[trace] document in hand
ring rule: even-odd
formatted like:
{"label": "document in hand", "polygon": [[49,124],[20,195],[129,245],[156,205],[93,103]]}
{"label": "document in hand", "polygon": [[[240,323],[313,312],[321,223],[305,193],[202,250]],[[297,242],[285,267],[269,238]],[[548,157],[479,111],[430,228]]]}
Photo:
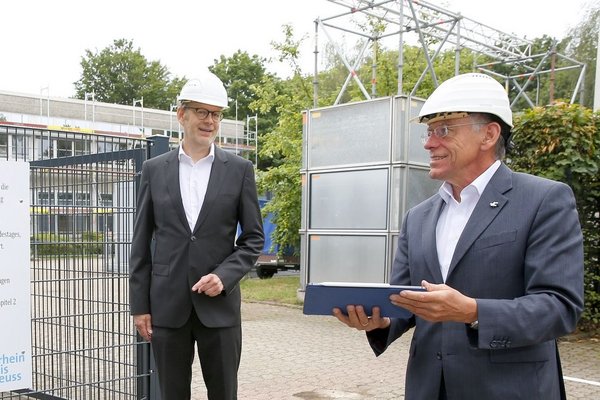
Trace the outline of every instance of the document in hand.
{"label": "document in hand", "polygon": [[341,309],[346,314],[346,305],[362,305],[367,315],[372,316],[372,308],[376,306],[380,308],[380,315],[388,317],[406,318],[411,316],[410,312],[403,308],[395,306],[389,301],[389,295],[396,294],[404,290],[425,291],[424,287],[416,286],[405,286],[376,283],[324,282],[322,283],[310,283],[306,286],[303,310],[303,313],[309,315],[332,315],[332,310],[336,307]]}

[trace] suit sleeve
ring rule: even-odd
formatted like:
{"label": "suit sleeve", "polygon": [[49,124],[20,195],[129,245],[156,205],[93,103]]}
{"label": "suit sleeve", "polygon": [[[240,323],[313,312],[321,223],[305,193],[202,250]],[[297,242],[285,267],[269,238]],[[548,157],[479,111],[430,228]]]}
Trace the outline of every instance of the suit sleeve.
{"label": "suit sleeve", "polygon": [[494,348],[496,343],[510,341],[508,347],[518,347],[536,344],[570,333],[574,330],[583,308],[583,240],[573,193],[567,185],[555,182],[547,191],[538,205],[528,234],[523,264],[524,284],[524,295],[514,299],[477,299],[479,327],[476,340],[478,348]]}
{"label": "suit sleeve", "polygon": [[244,162],[243,178],[241,184],[241,194],[238,206],[239,223],[241,232],[235,243],[234,252],[223,261],[214,271],[220,278],[224,285],[225,296],[236,288],[239,281],[251,270],[262,250],[264,243],[264,237],[261,212],[259,206],[253,166],[250,162]]}
{"label": "suit sleeve", "polygon": [[135,220],[131,251],[130,257],[129,270],[130,311],[132,315],[137,315],[150,313],[150,290],[152,263],[150,245],[152,238],[154,227],[153,207],[150,188],[150,170],[148,162],[144,162],[142,169],[141,178],[137,201],[137,211]]}

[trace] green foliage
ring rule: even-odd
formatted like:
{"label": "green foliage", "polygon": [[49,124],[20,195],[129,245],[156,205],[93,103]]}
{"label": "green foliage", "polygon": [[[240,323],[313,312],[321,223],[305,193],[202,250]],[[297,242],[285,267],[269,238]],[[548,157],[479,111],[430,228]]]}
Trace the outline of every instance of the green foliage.
{"label": "green foliage", "polygon": [[125,105],[132,105],[134,100],[139,100],[143,99],[144,107],[169,110],[184,82],[184,79],[169,79],[170,75],[166,67],[162,65],[157,61],[149,61],[141,54],[140,49],[134,49],[133,42],[125,39],[114,40],[113,44],[100,51],[93,52],[87,49],[81,61],[82,75],[80,79],[75,82],[76,98],[85,99],[85,93],[94,93],[95,100],[108,103],[113,103]]}
{"label": "green foliage", "polygon": [[283,251],[286,246],[299,247],[300,212],[301,202],[301,178],[299,172],[301,161],[302,135],[302,115],[297,111],[308,107],[311,100],[305,95],[301,97],[302,90],[297,88],[310,84],[309,80],[298,76],[286,82],[285,87],[280,87],[279,82],[267,77],[260,87],[256,88],[259,99],[255,104],[261,109],[276,108],[280,116],[277,126],[271,131],[264,134],[259,153],[262,158],[269,158],[273,160],[273,164],[265,171],[258,172],[258,184],[260,192],[270,192],[273,197],[263,209],[264,214],[273,213],[272,221],[276,226],[272,239],[276,243],[280,245],[279,250]]}
{"label": "green foliage", "polygon": [[[303,75],[298,65],[299,49],[300,41],[293,40],[293,30],[288,26],[284,26],[284,42],[272,44],[279,53],[279,61],[288,61],[294,74],[285,81],[265,75],[260,84],[252,86],[258,99],[249,106],[263,114],[275,113],[278,117],[277,125],[262,135],[259,145],[259,155],[262,160],[271,160],[269,167],[259,172],[258,181],[260,191],[273,194],[273,198],[264,209],[263,213],[272,213],[276,227],[271,241],[280,245],[280,251],[288,246],[298,249],[300,224],[302,183],[300,173],[302,157],[302,111],[313,107],[313,89],[311,77]],[[330,68],[318,74],[318,104],[326,106],[334,104],[342,84],[349,73],[339,58],[331,57],[329,61]],[[375,97],[393,95],[397,94],[397,51],[387,51],[381,48],[375,48],[377,79],[377,92]],[[420,78],[420,74],[426,65],[420,47],[404,46],[406,64],[403,85],[404,91],[410,90]],[[442,81],[454,75],[454,52],[440,53],[434,64],[438,80]],[[364,95],[355,83],[351,83],[341,98],[339,103],[364,100]],[[474,63],[475,55],[466,49],[462,51],[460,68],[462,72],[470,71]],[[434,85],[431,76],[427,74],[416,94],[425,98],[433,91]],[[366,58],[358,72],[362,82],[369,81],[372,71],[372,58]]]}
{"label": "green foliage", "polygon": [[[257,95],[257,100],[251,105],[260,112],[267,113],[274,110],[279,116],[277,125],[270,131],[264,134],[259,153],[262,158],[268,158],[274,160],[270,168],[259,173],[258,184],[260,191],[272,193],[273,197],[263,209],[264,214],[273,213],[272,220],[276,227],[271,241],[278,244],[280,253],[288,246],[299,249],[299,240],[301,197],[302,189],[300,171],[302,155],[302,114],[299,112],[312,106],[311,79],[297,72],[286,81],[281,81],[271,76],[265,76],[262,82],[253,88]],[[286,27],[286,38],[284,42],[276,44],[282,53],[280,59],[289,61],[296,72],[300,70],[294,67],[296,60],[298,43],[292,42],[292,28]]]}
{"label": "green foliage", "polygon": [[30,241],[31,243],[31,254],[35,256],[41,256],[52,255],[61,256],[103,254],[104,236],[102,233],[94,232],[83,232],[80,236],[76,237],[70,234],[39,233],[32,236]]}
{"label": "green foliage", "polygon": [[[570,30],[568,34],[558,45],[559,50],[568,56],[586,65],[585,75],[583,81],[583,94],[581,104],[591,108],[593,104],[598,40],[600,28],[600,2],[597,0],[589,3],[588,7],[583,11],[581,20],[577,26]],[[557,82],[557,92],[563,85],[569,85],[573,88],[579,77],[579,70],[577,71],[565,74]]]}
{"label": "green foliage", "polygon": [[[273,75],[266,72],[265,65],[265,59],[255,55],[251,56],[247,53],[239,50],[230,57],[221,56],[209,69],[223,81],[230,99],[230,106],[225,112],[226,118],[242,121],[246,121],[247,117],[257,116],[258,126],[258,139],[260,143],[262,133],[271,131],[277,122],[278,115],[276,111],[270,110],[263,112],[252,106],[257,98],[255,88],[260,87],[262,80],[267,78],[276,79]],[[271,165],[272,160],[259,157],[258,164],[258,169],[266,169]],[[250,131],[256,130],[255,122],[250,122]]]}
{"label": "green foliage", "polygon": [[[600,14],[599,2],[597,0],[589,4],[588,8],[582,11],[582,18],[579,24],[568,32],[568,36],[559,41],[555,38],[545,35],[533,40],[531,54],[536,56],[549,55],[542,63],[542,57],[535,57],[536,62],[541,63],[540,70],[549,72],[538,75],[534,80],[529,81],[531,69],[520,63],[508,64],[493,68],[496,72],[509,76],[513,76],[521,88],[528,84],[525,93],[537,104],[550,104],[559,98],[571,99],[575,95],[574,100],[588,107],[592,106],[593,100]],[[517,101],[513,109],[518,110],[529,108],[529,104],[522,95]],[[585,72],[579,88],[579,92],[574,93],[580,78],[583,64],[585,67]],[[511,90],[511,98],[515,98],[520,89],[513,86]],[[553,49],[563,57],[551,53]],[[582,63],[580,67],[574,68],[578,63]]]}
{"label": "green foliage", "polygon": [[264,64],[266,60],[256,55],[251,56],[246,52],[238,50],[230,57],[220,56],[219,61],[215,60],[215,64],[208,68],[223,81],[230,99],[230,108],[225,111],[225,116],[231,119],[235,119],[236,115],[236,100],[237,102],[237,113],[238,119],[243,120],[249,115],[254,115],[249,106],[251,102],[255,99],[255,95],[251,89],[252,85],[259,84],[266,72]]}
{"label": "green foliage", "polygon": [[[298,250],[299,238],[302,184],[300,173],[302,157],[302,110],[313,108],[313,89],[311,77],[302,75],[298,63],[300,41],[293,40],[293,30],[288,26],[284,26],[285,40],[280,43],[273,43],[273,47],[279,52],[279,61],[287,61],[294,72],[289,79],[282,81],[270,76],[265,76],[259,85],[252,86],[258,99],[249,106],[263,114],[275,113],[278,117],[277,125],[262,135],[259,145],[261,160],[271,160],[270,166],[259,172],[258,184],[260,191],[273,194],[273,198],[264,209],[265,215],[271,211],[276,228],[271,241],[280,245],[280,251],[290,245]],[[329,60],[329,69],[318,74],[318,105],[328,106],[335,102],[342,84],[348,75],[348,71],[340,59],[332,56]],[[397,51],[389,51],[376,47],[375,52],[377,78],[377,92],[374,97],[394,95],[397,93]],[[403,85],[404,92],[408,91],[416,84],[426,64],[419,47],[405,46],[404,55],[406,61]],[[454,75],[454,52],[441,53],[433,64],[440,82]],[[341,97],[340,103],[363,100],[364,96],[356,84],[352,81],[348,89]],[[462,51],[460,68],[462,72],[471,71],[476,56],[466,49]],[[372,70],[372,56],[364,61],[358,72],[362,82],[370,81]],[[427,74],[416,94],[425,98],[433,91],[434,85],[431,76]]]}
{"label": "green foliage", "polygon": [[[398,94],[398,51],[375,46],[375,55],[366,58],[357,72],[361,82],[369,82],[375,79],[376,83],[376,91],[374,94],[371,87],[365,87],[371,97],[393,96]],[[402,94],[410,94],[416,85],[427,65],[423,50],[420,46],[405,45],[403,51],[404,64],[402,74]],[[455,53],[453,49],[440,52],[433,60],[433,64],[438,84],[454,76],[455,72]],[[340,62],[333,65],[335,75],[331,76],[332,69],[322,73],[319,77],[320,88],[319,97],[334,99],[337,93],[324,94],[332,85],[324,86],[321,82],[336,76],[337,80],[335,88],[339,90],[343,81],[338,78],[341,74],[345,80],[348,72],[344,65]],[[472,72],[478,56],[469,49],[462,49],[460,54],[459,73]],[[414,95],[421,98],[427,98],[433,91],[435,87],[431,73],[427,71],[423,77]],[[341,103],[364,100],[365,97],[357,84],[352,81],[348,87],[348,94],[342,97]],[[373,57],[376,59],[375,68],[376,74],[373,79]],[[326,104],[334,104],[332,100]]]}
{"label": "green foliage", "polygon": [[572,105],[562,102],[546,107],[538,107],[527,110],[515,118],[514,140],[515,148],[511,155],[510,165],[513,169],[526,172],[564,182],[570,185],[575,195],[584,238],[585,270],[585,308],[580,325],[582,329],[591,329],[600,326],[600,113],[594,113],[589,109],[579,105]]}

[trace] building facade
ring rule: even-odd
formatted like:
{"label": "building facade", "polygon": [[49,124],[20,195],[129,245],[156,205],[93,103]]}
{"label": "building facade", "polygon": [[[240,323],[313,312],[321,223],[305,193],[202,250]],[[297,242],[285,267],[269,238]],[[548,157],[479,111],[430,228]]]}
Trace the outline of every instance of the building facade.
{"label": "building facade", "polygon": [[[159,137],[167,140],[172,149],[181,142],[181,131],[175,112],[96,102],[87,100],[52,98],[0,91],[0,160],[20,160],[35,163],[68,158],[76,163],[66,168],[63,161],[60,168],[47,167],[32,169],[30,186],[31,199],[32,234],[47,234],[114,232],[119,230],[118,225],[122,225],[122,213],[114,210],[129,210],[128,225],[132,219],[134,207],[134,175],[138,170],[131,159],[103,160],[102,155],[119,154],[146,148],[148,138]],[[248,132],[245,122],[223,119],[221,129],[215,143],[225,150],[255,160],[256,144],[256,132]],[[94,156],[87,161],[82,156]]]}

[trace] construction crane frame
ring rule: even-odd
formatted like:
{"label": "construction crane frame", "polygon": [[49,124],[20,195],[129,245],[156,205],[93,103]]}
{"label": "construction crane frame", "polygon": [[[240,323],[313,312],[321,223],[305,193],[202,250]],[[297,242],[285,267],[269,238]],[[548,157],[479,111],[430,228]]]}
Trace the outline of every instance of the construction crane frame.
{"label": "construction crane frame", "polygon": [[[324,34],[349,72],[334,103],[339,104],[351,81],[355,81],[366,100],[376,96],[377,70],[375,56],[373,60],[370,94],[356,72],[370,47],[374,47],[384,38],[398,36],[398,85],[397,94],[408,94],[413,97],[428,73],[436,87],[439,83],[432,63],[443,49],[454,46],[455,56],[455,75],[459,74],[460,56],[461,50],[465,48],[495,61],[475,65],[475,69],[494,76],[505,85],[506,90],[513,95],[510,106],[514,106],[519,99],[523,98],[531,108],[539,103],[539,76],[544,75],[551,75],[551,102],[553,98],[553,81],[555,72],[579,69],[579,76],[569,101],[573,104],[582,87],[586,68],[585,64],[556,52],[556,41],[543,53],[533,54],[533,42],[499,30],[425,1],[411,0],[382,0],[378,1],[356,0],[327,0],[342,7],[346,10],[334,16],[315,19],[315,51],[313,91],[314,107],[318,102],[318,78],[319,32]],[[403,93],[403,75],[404,63],[402,50],[405,40],[404,35],[415,32],[426,59],[426,67],[410,93]],[[341,47],[336,43],[331,34],[335,30],[354,35],[359,39],[366,39],[352,64],[345,55]],[[349,21],[357,16],[372,19],[381,22],[385,29],[371,34],[351,27]],[[501,65],[512,65],[520,67],[519,73],[513,75],[500,72],[493,69]],[[537,79],[536,97],[532,100],[526,91]],[[564,63],[559,67],[555,67],[558,58]]]}

